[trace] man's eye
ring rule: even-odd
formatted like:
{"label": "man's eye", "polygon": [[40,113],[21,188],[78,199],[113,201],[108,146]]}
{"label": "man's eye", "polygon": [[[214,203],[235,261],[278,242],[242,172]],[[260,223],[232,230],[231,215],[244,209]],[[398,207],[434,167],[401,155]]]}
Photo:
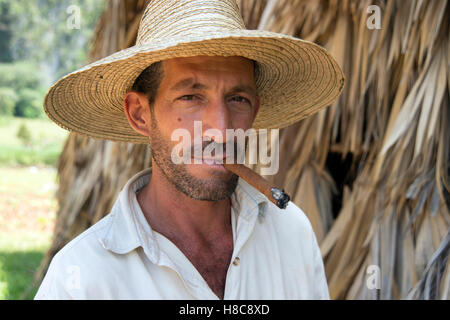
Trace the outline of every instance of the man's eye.
{"label": "man's eye", "polygon": [[250,103],[250,102],[247,98],[240,96],[236,96],[232,97],[232,100],[240,103]]}
{"label": "man's eye", "polygon": [[191,101],[197,98],[195,95],[185,95],[179,98],[181,100],[187,101]]}

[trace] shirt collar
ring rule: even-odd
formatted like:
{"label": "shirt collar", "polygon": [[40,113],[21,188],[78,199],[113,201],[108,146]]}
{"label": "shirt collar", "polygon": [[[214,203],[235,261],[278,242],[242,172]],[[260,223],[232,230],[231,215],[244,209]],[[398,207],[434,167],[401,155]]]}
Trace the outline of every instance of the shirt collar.
{"label": "shirt collar", "polygon": [[[118,254],[125,254],[141,246],[149,258],[154,262],[159,259],[159,248],[157,244],[155,235],[146,220],[137,200],[136,194],[150,181],[152,170],[153,169],[149,168],[139,172],[129,179],[121,191],[110,213],[111,218],[111,222],[102,238],[98,239],[104,248]],[[231,204],[234,211],[239,216],[249,221],[258,217],[264,219],[268,200],[264,195],[255,189],[243,180],[239,178],[237,187],[231,197]]]}

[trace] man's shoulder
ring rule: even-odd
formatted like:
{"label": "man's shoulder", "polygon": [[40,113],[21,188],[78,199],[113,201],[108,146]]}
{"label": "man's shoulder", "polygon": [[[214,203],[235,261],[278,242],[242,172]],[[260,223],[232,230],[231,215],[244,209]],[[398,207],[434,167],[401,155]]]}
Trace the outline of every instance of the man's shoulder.
{"label": "man's shoulder", "polygon": [[269,238],[283,245],[286,250],[290,252],[302,252],[307,255],[312,253],[318,250],[317,242],[314,230],[310,221],[302,209],[291,201],[285,209],[281,209],[270,202],[267,203],[266,214],[265,213],[264,223],[260,223],[259,235],[264,238]]}
{"label": "man's shoulder", "polygon": [[109,214],[103,218],[70,241],[61,249],[56,253],[51,262],[49,268],[48,273],[52,273],[54,277],[66,276],[74,270],[89,270],[89,274],[95,277],[95,273],[99,270],[102,270],[101,266],[108,263],[108,257],[111,253],[105,249],[102,240],[104,236],[108,231],[111,226],[111,214]]}
{"label": "man's shoulder", "polygon": [[285,263],[285,266],[290,266],[285,270],[291,270],[293,265],[296,272],[293,278],[301,274],[300,280],[303,284],[308,283],[308,287],[311,292],[310,297],[314,297],[314,299],[329,299],[329,295],[322,257],[315,233],[311,223],[309,219],[302,209],[292,202],[290,202],[285,210],[281,209],[272,204],[267,212],[268,218],[259,233],[259,238],[260,242],[268,238],[277,242],[276,248]]}
{"label": "man's shoulder", "polygon": [[55,255],[54,259],[61,260],[70,260],[78,258],[80,256],[85,260],[90,255],[98,253],[103,253],[105,250],[102,244],[102,239],[105,234],[111,226],[111,214],[108,214],[96,223],[77,236],[69,242]]}
{"label": "man's shoulder", "polygon": [[269,219],[270,219],[270,223],[281,230],[289,233],[293,232],[304,235],[313,232],[312,226],[307,216],[300,207],[299,207],[293,202],[291,200],[285,209],[281,209],[277,207],[277,206],[270,202],[267,203],[266,214]]}
{"label": "man's shoulder", "polygon": [[239,201],[247,201],[251,204],[249,207],[254,209],[254,204],[258,204],[259,210],[258,209],[259,216],[263,216],[263,219],[259,219],[260,222],[265,221],[270,222],[262,225],[268,227],[282,230],[286,233],[296,232],[304,235],[312,232],[312,227],[308,218],[301,208],[298,207],[293,201],[289,201],[285,209],[280,208],[270,201],[268,200],[266,196],[242,179],[239,179],[239,183],[236,194]]}
{"label": "man's shoulder", "polygon": [[87,284],[95,284],[95,282],[102,278],[101,270],[105,270],[101,266],[108,262],[105,258],[109,253],[103,247],[100,240],[110,226],[111,215],[109,214],[69,242],[60,250],[56,253],[51,262],[41,285],[34,299],[84,299],[87,290],[79,290]]}

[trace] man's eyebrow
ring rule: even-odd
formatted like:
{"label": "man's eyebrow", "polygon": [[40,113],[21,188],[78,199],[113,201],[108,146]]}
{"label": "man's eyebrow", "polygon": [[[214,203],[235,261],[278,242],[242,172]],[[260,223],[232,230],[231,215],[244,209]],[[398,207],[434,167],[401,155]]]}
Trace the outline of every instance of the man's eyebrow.
{"label": "man's eyebrow", "polygon": [[187,78],[178,82],[173,86],[169,89],[172,91],[176,91],[188,88],[195,89],[205,89],[209,88],[205,85],[200,83],[195,83],[195,80],[192,78]]}
{"label": "man's eyebrow", "polygon": [[[181,80],[174,85],[169,89],[172,91],[177,91],[189,88],[192,89],[202,90],[203,89],[208,89],[208,86],[201,83],[195,82],[194,78],[187,78],[182,80]],[[239,92],[245,92],[251,95],[255,95],[256,97],[256,89],[248,85],[237,85],[230,89],[230,92],[234,93]]]}
{"label": "man's eyebrow", "polygon": [[233,93],[240,92],[244,92],[249,94],[252,95],[256,96],[257,94],[256,89],[248,85],[239,85],[235,86],[229,91]]}

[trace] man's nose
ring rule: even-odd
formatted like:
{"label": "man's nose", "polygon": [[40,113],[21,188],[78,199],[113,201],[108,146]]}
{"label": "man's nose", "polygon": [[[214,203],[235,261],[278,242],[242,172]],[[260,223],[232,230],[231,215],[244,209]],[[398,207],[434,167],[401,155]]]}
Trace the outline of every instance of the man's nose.
{"label": "man's nose", "polygon": [[206,136],[217,143],[226,143],[226,129],[231,129],[231,116],[226,104],[222,99],[218,99],[210,103],[205,110],[203,116],[203,124],[204,136]]}

